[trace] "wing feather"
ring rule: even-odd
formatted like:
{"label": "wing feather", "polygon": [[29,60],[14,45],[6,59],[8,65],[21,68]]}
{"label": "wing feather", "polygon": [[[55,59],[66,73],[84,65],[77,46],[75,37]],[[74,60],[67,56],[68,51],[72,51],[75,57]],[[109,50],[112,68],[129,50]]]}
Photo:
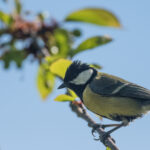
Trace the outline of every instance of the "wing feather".
{"label": "wing feather", "polygon": [[137,99],[150,100],[150,90],[147,89],[138,85],[134,84],[122,79],[111,75],[106,75],[108,74],[101,73],[91,82],[89,86],[90,86],[91,90],[96,93],[105,96],[109,96],[124,97],[133,98]]}

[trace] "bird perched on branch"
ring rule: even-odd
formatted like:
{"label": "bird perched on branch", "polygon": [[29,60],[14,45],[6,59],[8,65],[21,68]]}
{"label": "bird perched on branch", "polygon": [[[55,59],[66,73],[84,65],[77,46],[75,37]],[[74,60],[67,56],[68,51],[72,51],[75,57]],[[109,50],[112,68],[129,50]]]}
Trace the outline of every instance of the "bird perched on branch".
{"label": "bird perched on branch", "polygon": [[[120,124],[114,124],[103,126],[104,127],[115,126],[113,129],[109,130],[105,136],[107,136],[114,131],[123,126],[129,125],[128,124],[128,123],[139,117],[141,117],[149,111],[150,111],[150,90],[117,77],[104,73],[99,72],[95,69],[86,64],[79,61],[74,61],[69,67],[66,72],[65,76],[64,81],[59,87],[59,89],[66,87],[74,91],[80,98],[86,107],[90,110],[96,114],[109,119],[123,122]],[[94,126],[93,131],[95,130]]]}

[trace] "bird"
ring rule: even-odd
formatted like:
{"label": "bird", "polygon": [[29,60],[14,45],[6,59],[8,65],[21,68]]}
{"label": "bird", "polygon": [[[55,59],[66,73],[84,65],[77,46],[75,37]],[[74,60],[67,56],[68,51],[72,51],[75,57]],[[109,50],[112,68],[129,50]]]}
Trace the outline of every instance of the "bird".
{"label": "bird", "polygon": [[[82,63],[80,60],[73,61],[71,65],[67,68],[63,82],[57,89],[68,88],[74,91],[81,100],[86,107],[91,111],[96,114],[102,117],[112,120],[121,122],[122,123],[118,124],[103,125],[104,129],[106,127],[115,127],[106,133],[104,137],[110,136],[111,133],[120,128],[127,125],[134,120],[141,117],[149,111],[150,111],[150,90],[138,85],[125,80],[119,77],[101,72],[98,72],[97,70],[86,63]],[[98,126],[93,126],[92,134],[96,129],[98,127],[100,127],[100,125],[96,125]]]}

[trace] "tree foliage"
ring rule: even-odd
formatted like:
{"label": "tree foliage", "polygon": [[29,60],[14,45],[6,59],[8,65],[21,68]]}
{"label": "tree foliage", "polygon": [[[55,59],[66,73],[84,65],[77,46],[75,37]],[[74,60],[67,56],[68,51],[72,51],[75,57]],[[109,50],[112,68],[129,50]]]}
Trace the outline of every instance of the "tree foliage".
{"label": "tree foliage", "polygon": [[[86,39],[76,47],[74,49],[74,42],[81,36],[81,30],[78,29],[70,30],[63,28],[60,23],[55,20],[51,18],[47,18],[42,12],[35,15],[32,20],[27,19],[30,17],[30,12],[25,11],[22,4],[21,4],[20,0],[14,0],[14,8],[9,14],[0,9],[0,52],[0,60],[4,63],[4,67],[7,69],[9,68],[12,61],[15,62],[18,68],[21,68],[23,61],[27,59],[30,55],[30,61],[39,61],[39,68],[37,78],[37,86],[41,96],[44,99],[51,93],[55,85],[55,78],[63,78],[66,69],[71,63],[71,59],[76,55],[82,52],[87,50],[91,50],[96,47],[106,44],[112,41],[112,38],[107,36],[99,35]],[[116,16],[112,13],[110,11],[99,8],[83,8],[83,9],[75,11],[70,14],[64,18],[64,22],[77,22],[89,23],[95,25],[102,26],[119,28],[121,26]],[[66,96],[61,96],[56,98],[56,100],[62,101],[66,98],[68,101],[73,99]],[[92,65],[98,68],[102,68],[97,64]],[[3,39],[6,37],[7,41]]]}
{"label": "tree foliage", "polygon": [[[15,62],[18,68],[22,68],[22,63],[29,57],[28,61],[39,61],[39,67],[37,75],[37,86],[42,99],[46,99],[50,95],[53,90],[55,83],[56,78],[63,79],[65,72],[67,68],[71,63],[71,59],[76,55],[84,51],[91,50],[96,47],[104,45],[111,42],[112,38],[107,36],[101,35],[96,35],[85,40],[75,47],[74,44],[77,39],[82,36],[80,29],[76,29],[70,30],[62,27],[61,22],[57,22],[54,18],[47,18],[42,12],[37,14],[30,20],[30,12],[25,10],[23,6],[19,0],[14,0],[14,8],[9,13],[4,11],[5,10],[0,10],[0,61],[4,63],[4,68],[7,69],[10,67],[11,62]],[[78,22],[100,26],[119,28],[121,27],[120,23],[117,17],[111,12],[107,10],[99,8],[84,8],[73,12],[69,14],[64,18],[64,22]],[[66,94],[57,96],[54,101],[74,101],[77,97],[73,91],[68,90]],[[96,68],[101,69],[101,66],[98,64],[90,64]],[[5,6],[8,2],[5,0]]]}

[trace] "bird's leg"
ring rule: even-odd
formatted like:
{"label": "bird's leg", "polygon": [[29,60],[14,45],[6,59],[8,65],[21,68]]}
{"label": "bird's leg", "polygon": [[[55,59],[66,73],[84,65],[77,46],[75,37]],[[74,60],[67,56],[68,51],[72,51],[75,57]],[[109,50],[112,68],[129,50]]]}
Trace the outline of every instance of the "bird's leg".
{"label": "bird's leg", "polygon": [[[94,140],[100,140],[100,138],[95,138],[94,132],[95,132],[97,128],[101,128],[105,129],[106,127],[110,127],[119,126],[121,124],[104,124],[106,125],[100,124],[94,124],[91,132],[92,132],[93,137],[94,135]],[[115,142],[115,141],[114,140],[114,142]]]}
{"label": "bird's leg", "polygon": [[102,135],[101,134],[100,138],[97,139],[96,137],[95,140],[100,140],[104,143],[106,138],[110,136],[111,133],[120,128],[124,126],[127,126],[128,125],[128,121],[126,120],[125,120],[120,124],[105,124],[107,125],[100,124],[96,124],[93,126],[92,133],[92,134],[95,138],[94,133],[97,128],[101,128],[105,129],[107,127],[114,127],[114,128],[106,132]]}
{"label": "bird's leg", "polygon": [[125,120],[126,121],[124,121],[120,124],[112,129],[108,131],[102,135],[100,136],[100,140],[103,142],[105,142],[105,139],[110,136],[111,133],[124,126],[127,126],[129,122]]}
{"label": "bird's leg", "polygon": [[104,129],[106,128],[109,127],[119,126],[121,124],[105,124],[100,127]]}
{"label": "bird's leg", "polygon": [[92,132],[93,137],[94,135],[94,133],[97,128],[101,128],[106,129],[104,128],[110,127],[119,126],[121,124],[94,124],[91,132]]}

